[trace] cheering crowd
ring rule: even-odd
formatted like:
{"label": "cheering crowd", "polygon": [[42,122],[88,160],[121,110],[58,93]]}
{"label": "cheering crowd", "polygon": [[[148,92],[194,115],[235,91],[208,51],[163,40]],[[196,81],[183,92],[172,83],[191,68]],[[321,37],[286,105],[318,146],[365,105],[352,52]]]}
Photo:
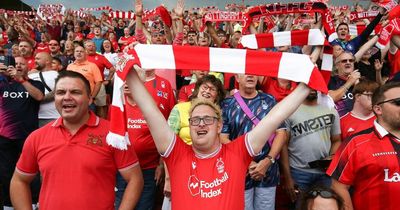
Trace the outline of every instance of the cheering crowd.
{"label": "cheering crowd", "polygon": [[[0,207],[7,210],[18,209],[225,209],[338,209],[398,209],[396,199],[400,192],[400,7],[395,0],[373,0],[367,8],[357,4],[350,6],[330,6],[324,1],[249,6],[230,4],[222,11],[212,7],[185,9],[185,0],[177,0],[175,8],[158,7],[152,10],[145,10],[142,0],[135,0],[132,12],[113,11],[110,7],[88,8],[75,11],[59,5],[41,5],[37,11],[27,12],[0,10]],[[98,17],[86,10],[109,10]]]}

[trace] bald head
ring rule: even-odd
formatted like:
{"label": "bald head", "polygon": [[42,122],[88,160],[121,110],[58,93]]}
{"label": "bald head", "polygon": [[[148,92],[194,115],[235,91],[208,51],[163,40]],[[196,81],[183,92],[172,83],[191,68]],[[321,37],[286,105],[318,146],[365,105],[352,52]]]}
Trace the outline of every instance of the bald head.
{"label": "bald head", "polygon": [[46,52],[41,52],[36,54],[35,59],[36,69],[40,71],[52,70],[51,69],[52,58],[50,54]]}

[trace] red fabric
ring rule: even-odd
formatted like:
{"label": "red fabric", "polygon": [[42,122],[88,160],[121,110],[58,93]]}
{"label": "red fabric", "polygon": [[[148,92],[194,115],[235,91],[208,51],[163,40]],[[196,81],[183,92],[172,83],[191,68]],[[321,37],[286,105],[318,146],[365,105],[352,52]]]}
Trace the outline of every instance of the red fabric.
{"label": "red fabric", "polygon": [[[153,139],[149,130],[146,122],[138,106],[133,106],[128,103],[127,102],[126,106],[127,120],[127,125],[129,137],[131,144],[132,144],[139,159],[139,162],[142,169],[149,169],[156,168],[159,164],[160,156],[157,150]],[[151,94],[157,105],[164,116],[167,119],[174,105],[174,97],[173,92],[171,86],[168,81],[160,77],[156,77],[156,79],[151,81],[147,81],[145,85],[147,89]],[[157,81],[155,85],[153,81]]]}
{"label": "red fabric", "polygon": [[104,72],[105,68],[109,69],[114,66],[103,56],[103,55],[95,53],[96,54],[89,55],[88,53],[87,58],[88,61],[96,64],[99,69],[101,73],[102,78],[104,81]]}
{"label": "red fabric", "polygon": [[30,56],[32,57],[25,57],[26,60],[28,65],[28,69],[31,70],[36,68],[35,60],[34,56]]}
{"label": "red fabric", "polygon": [[178,99],[178,101],[179,103],[184,102],[186,102],[190,100],[190,96],[191,97],[195,87],[196,83],[191,83],[191,84],[183,86],[183,88],[182,86],[179,92]]}
{"label": "red fabric", "polygon": [[106,209],[110,210],[114,209],[114,200],[115,194],[114,190],[117,170],[132,166],[139,163],[132,146],[126,151],[115,149],[106,144],[105,138],[109,128],[109,123],[91,113],[88,122],[75,135],[71,135],[63,125],[61,118],[32,133],[26,140],[21,156],[17,164],[17,170],[26,174],[35,174],[40,171],[42,178],[42,184],[39,202],[42,210],[61,209]]}
{"label": "red fabric", "polygon": [[373,116],[367,119],[361,119],[355,116],[350,112],[349,112],[340,118],[341,136],[342,140],[344,140],[348,137],[365,129],[369,128],[373,126],[373,123],[376,118],[377,117]]}
{"label": "red fabric", "polygon": [[8,36],[6,32],[4,31],[0,34],[0,38],[4,39],[2,40],[4,41],[0,42],[0,46],[2,46],[6,44],[7,44],[8,40]]}
{"label": "red fabric", "polygon": [[50,53],[50,51],[48,43],[45,43],[41,42],[37,44],[36,47],[35,54],[42,52],[45,52]]}
{"label": "red fabric", "polygon": [[219,152],[212,157],[204,158],[200,158],[195,155],[191,146],[187,145],[177,136],[172,144],[172,150],[166,152],[165,162],[170,172],[172,198],[172,209],[179,210],[188,209],[189,205],[191,210],[216,209],[222,209],[220,208],[235,210],[244,209],[244,187],[245,177],[248,166],[252,159],[247,150],[245,143],[245,136],[242,136],[228,144],[223,144]]}
{"label": "red fabric", "polygon": [[95,35],[94,33],[91,33],[87,34],[86,38],[88,39],[92,39],[96,36]]}
{"label": "red fabric", "polygon": [[395,75],[396,73],[400,72],[400,51],[398,48],[394,54],[393,54],[389,51],[388,55],[389,61],[391,65],[391,69],[390,74],[391,77]]}
{"label": "red fabric", "polygon": [[126,37],[124,36],[120,38],[122,41],[127,41],[127,43],[125,44],[121,44],[121,51],[123,51],[125,47],[126,47],[130,44],[136,41],[136,38],[133,36]]}
{"label": "red fabric", "polygon": [[274,78],[266,77],[268,78],[264,79],[263,84],[261,84],[261,89],[262,91],[271,95],[275,97],[275,98],[278,102],[280,101],[292,92],[297,86],[298,85],[294,82],[289,82],[291,83],[291,87],[290,89],[286,89],[279,86],[278,80]]}
{"label": "red fabric", "polygon": [[398,210],[398,195],[400,195],[400,180],[399,176],[400,170],[400,166],[398,156],[400,152],[399,145],[399,141],[394,139],[390,139],[389,135],[381,137],[375,127],[349,140],[343,141],[341,145],[335,154],[331,164],[326,173],[342,183],[353,186],[352,202],[354,209],[371,210],[381,209],[390,210]]}

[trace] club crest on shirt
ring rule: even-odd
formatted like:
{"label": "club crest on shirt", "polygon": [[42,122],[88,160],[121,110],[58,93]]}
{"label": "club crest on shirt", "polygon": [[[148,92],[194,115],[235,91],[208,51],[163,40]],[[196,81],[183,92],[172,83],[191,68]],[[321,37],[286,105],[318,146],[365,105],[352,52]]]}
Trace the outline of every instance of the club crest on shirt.
{"label": "club crest on shirt", "polygon": [[88,134],[87,145],[103,146],[102,140],[104,136],[102,135],[100,135]]}
{"label": "club crest on shirt", "polygon": [[223,173],[224,171],[224,161],[223,163],[222,158],[218,158],[216,164],[216,166],[218,173]]}
{"label": "club crest on shirt", "polygon": [[165,88],[165,82],[163,81],[161,81],[161,87],[164,88]]}

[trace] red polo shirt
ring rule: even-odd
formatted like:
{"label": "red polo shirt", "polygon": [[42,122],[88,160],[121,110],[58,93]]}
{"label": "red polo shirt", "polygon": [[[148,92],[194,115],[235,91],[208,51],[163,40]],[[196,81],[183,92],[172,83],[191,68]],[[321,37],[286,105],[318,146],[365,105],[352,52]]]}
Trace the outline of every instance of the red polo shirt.
{"label": "red polo shirt", "polygon": [[62,117],[35,131],[27,138],[21,155],[16,168],[17,172],[27,175],[34,175],[40,171],[42,178],[42,184],[39,201],[41,210],[64,209],[93,209],[114,210],[114,189],[117,170],[124,170],[135,166],[139,163],[132,146],[126,150],[118,150],[108,145],[106,141],[106,136],[109,130],[109,123],[90,112],[90,116],[85,125],[83,125],[75,135],[71,135],[69,131],[64,127]]}
{"label": "red polo shirt", "polygon": [[95,63],[100,70],[103,81],[104,79],[104,72],[105,68],[109,69],[114,66],[103,56],[103,55],[95,53],[96,54],[87,55],[87,60],[90,62]]}

